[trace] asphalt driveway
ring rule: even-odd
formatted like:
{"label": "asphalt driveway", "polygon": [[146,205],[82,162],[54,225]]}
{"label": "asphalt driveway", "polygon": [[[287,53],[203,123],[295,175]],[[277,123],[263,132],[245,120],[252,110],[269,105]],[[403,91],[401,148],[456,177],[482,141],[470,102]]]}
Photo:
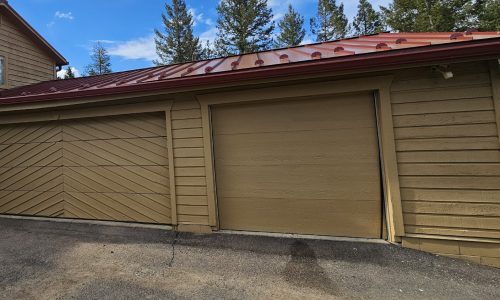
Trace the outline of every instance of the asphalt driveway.
{"label": "asphalt driveway", "polygon": [[385,244],[292,239],[218,234],[207,235],[181,234],[155,229],[113,227],[89,224],[73,224],[0,218],[0,299],[338,299],[430,299],[500,299],[500,270]]}

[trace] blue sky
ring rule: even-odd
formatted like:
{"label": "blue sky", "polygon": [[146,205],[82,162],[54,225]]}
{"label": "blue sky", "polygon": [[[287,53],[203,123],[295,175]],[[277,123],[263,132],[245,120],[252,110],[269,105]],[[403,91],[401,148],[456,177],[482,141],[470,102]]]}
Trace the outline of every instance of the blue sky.
{"label": "blue sky", "polygon": [[[10,5],[15,9],[60,52],[66,57],[72,66],[81,72],[89,61],[89,53],[92,46],[97,40],[102,41],[111,54],[113,71],[119,71],[152,66],[152,60],[156,57],[153,36],[153,29],[161,27],[161,14],[164,10],[165,0],[13,0],[9,0]],[[219,0],[186,0],[187,5],[194,15],[195,23],[195,33],[200,36],[202,40],[213,40],[216,34],[215,22],[217,18],[216,7]],[[288,2],[292,4],[307,20],[315,14],[317,4],[317,0],[268,0],[277,21],[286,10]],[[344,1],[347,16],[351,19],[356,14],[357,0]],[[371,0],[374,7],[388,4],[391,0]],[[306,42],[312,41],[312,37],[307,35]]]}

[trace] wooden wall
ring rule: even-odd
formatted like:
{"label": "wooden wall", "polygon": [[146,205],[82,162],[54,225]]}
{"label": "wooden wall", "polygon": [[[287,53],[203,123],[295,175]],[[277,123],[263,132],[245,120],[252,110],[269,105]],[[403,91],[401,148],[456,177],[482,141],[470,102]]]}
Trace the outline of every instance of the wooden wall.
{"label": "wooden wall", "polygon": [[7,17],[0,15],[0,55],[5,56],[7,60],[7,84],[6,88],[12,88],[20,86],[27,85],[43,81],[55,79],[55,62],[42,50],[25,34],[18,29],[16,25],[11,22]]}
{"label": "wooden wall", "polygon": [[64,213],[64,185],[62,169],[63,164],[62,141],[62,127],[55,121],[40,123],[32,123],[20,125],[0,125],[0,213],[21,214],[43,216],[62,217]]}
{"label": "wooden wall", "polygon": [[26,215],[140,222],[171,224],[171,203],[169,183],[169,172],[166,129],[164,112],[135,114],[16,124],[0,125],[0,213]]}
{"label": "wooden wall", "polygon": [[200,105],[196,100],[188,99],[174,101],[171,111],[173,148],[175,180],[175,189],[177,208],[177,218],[178,224],[191,225],[192,224],[209,226],[208,207],[208,198],[203,140],[203,134]]}
{"label": "wooden wall", "polygon": [[[440,238],[447,237],[458,248],[459,240],[476,239],[500,243],[500,147],[489,66],[485,61],[472,63],[451,65],[454,78],[446,80],[437,72],[433,71],[430,67],[400,71],[395,74],[391,96],[395,137],[405,230],[407,235],[434,237]],[[419,249],[442,253],[439,247],[425,247],[429,243],[439,245],[448,243],[419,240]],[[403,244],[415,244],[416,240],[404,239]],[[448,254],[460,255],[458,250]],[[499,250],[500,244],[495,244]]]}

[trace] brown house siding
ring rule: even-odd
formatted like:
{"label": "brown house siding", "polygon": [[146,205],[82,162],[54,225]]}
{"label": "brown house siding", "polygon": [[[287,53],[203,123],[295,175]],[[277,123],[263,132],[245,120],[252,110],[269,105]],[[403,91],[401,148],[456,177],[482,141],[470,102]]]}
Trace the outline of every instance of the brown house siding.
{"label": "brown house siding", "polygon": [[[392,107],[405,230],[408,237],[403,238],[403,245],[409,247],[431,252],[454,256],[464,255],[470,259],[499,266],[500,248],[500,147],[489,67],[486,62],[451,65],[454,79],[446,80],[438,73],[426,68],[397,72],[392,87]],[[491,244],[471,242],[467,239],[487,240],[495,243]],[[485,247],[492,250],[482,252]]]}
{"label": "brown house siding", "polygon": [[[446,80],[430,66],[368,75],[329,78],[322,82],[305,82],[299,85],[273,84],[257,89],[240,88],[236,90],[187,94],[162,95],[149,98],[144,95],[131,100],[131,104],[117,103],[81,109],[55,110],[50,114],[42,112],[31,115],[25,113],[4,115],[0,120],[0,137],[7,142],[0,142],[1,172],[9,172],[9,157],[13,147],[47,147],[40,150],[40,154],[53,156],[55,165],[31,165],[34,160],[20,155],[16,164],[26,164],[29,168],[40,167],[39,172],[53,172],[55,183],[47,190],[20,190],[27,195],[14,194],[14,189],[0,187],[0,213],[23,213],[10,210],[33,197],[43,212],[28,211],[29,214],[61,216],[59,192],[57,183],[61,175],[48,167],[64,169],[65,174],[69,165],[63,160],[64,168],[57,164],[61,157],[65,158],[69,153],[61,153],[46,145],[27,145],[39,142],[35,139],[19,146],[9,138],[21,139],[32,130],[20,131],[27,123],[12,131],[10,123],[34,122],[38,120],[64,120],[62,124],[70,124],[76,118],[101,117],[137,113],[152,113],[157,116],[153,122],[164,126],[159,135],[165,142],[161,151],[166,159],[159,165],[171,167],[164,170],[162,195],[171,218],[164,220],[180,230],[206,232],[217,228],[217,214],[209,106],[227,103],[280,101],[289,98],[300,97],[305,101],[313,99],[315,94],[333,97],[340,94],[379,91],[378,117],[385,178],[388,227],[393,231],[389,233],[390,241],[402,241],[403,246],[454,257],[461,257],[485,264],[499,266],[500,252],[500,142],[498,132],[499,119],[498,102],[498,71],[484,61],[450,65],[454,78]],[[52,147],[66,149],[66,137],[55,131]],[[84,215],[62,214],[67,217],[89,218]],[[39,186],[31,179],[25,186]],[[44,211],[46,205],[54,208]],[[32,153],[26,148],[23,153]]]}
{"label": "brown house siding", "polygon": [[0,213],[43,216],[171,224],[171,204],[169,184],[165,113],[148,113],[80,119],[7,125],[0,126]]}
{"label": "brown house siding", "polygon": [[29,38],[22,32],[6,17],[0,15],[0,55],[5,56],[7,60],[7,88],[11,88],[36,83],[42,81],[51,80],[55,78],[55,61],[47,55]]}
{"label": "brown house siding", "polygon": [[0,213],[20,214],[42,216],[62,217],[64,213],[64,201],[64,184],[62,170],[63,161],[62,148],[62,127],[54,121],[41,123],[34,123],[18,125],[1,125],[0,130]]}
{"label": "brown house siding", "polygon": [[200,105],[197,100],[188,99],[174,101],[171,111],[171,121],[175,175],[175,189],[177,208],[177,218],[178,224],[192,225],[192,224],[209,226],[208,207],[208,198],[205,163],[202,125]]}

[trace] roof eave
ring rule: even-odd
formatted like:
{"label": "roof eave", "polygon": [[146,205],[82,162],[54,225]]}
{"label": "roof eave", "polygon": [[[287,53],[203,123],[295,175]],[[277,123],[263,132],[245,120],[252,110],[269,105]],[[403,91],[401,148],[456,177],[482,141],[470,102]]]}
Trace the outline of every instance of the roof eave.
{"label": "roof eave", "polygon": [[32,36],[35,40],[39,40],[37,44],[50,54],[50,56],[54,59],[56,66],[60,67],[61,66],[67,65],[70,63],[46,40],[21,16],[4,0],[0,0],[0,9],[7,13],[16,21],[20,24],[22,28],[27,34]]}
{"label": "roof eave", "polygon": [[271,79],[322,74],[323,73],[342,72],[349,71],[353,73],[369,72],[396,67],[403,67],[417,64],[469,59],[490,59],[500,57],[500,38],[469,41],[457,44],[444,44],[431,46],[423,48],[411,48],[335,58],[273,66],[239,70],[239,71],[215,73],[210,75],[183,77],[150,83],[91,90],[86,90],[38,95],[19,96],[7,98],[1,98],[1,105],[28,103],[51,100],[73,100],[91,97],[97,97],[133,93],[161,91],[165,91],[182,88],[202,87],[217,84],[231,84],[246,81],[264,79]]}

